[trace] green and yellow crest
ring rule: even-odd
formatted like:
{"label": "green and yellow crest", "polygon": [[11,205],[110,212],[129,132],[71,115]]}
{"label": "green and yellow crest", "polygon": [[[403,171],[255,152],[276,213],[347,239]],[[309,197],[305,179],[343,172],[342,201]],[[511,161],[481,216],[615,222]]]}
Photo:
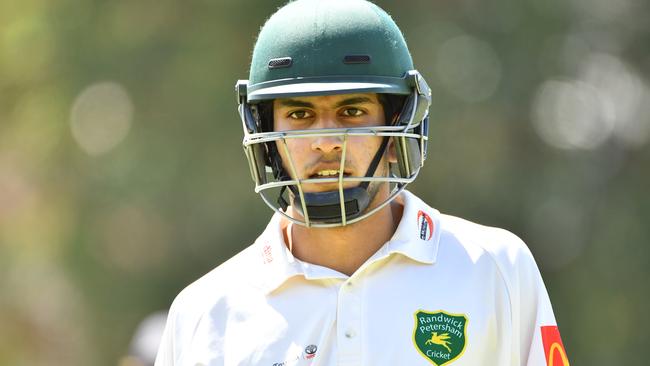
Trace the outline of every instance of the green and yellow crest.
{"label": "green and yellow crest", "polygon": [[466,333],[468,318],[463,314],[452,314],[441,310],[433,312],[419,310],[414,314],[415,320],[413,339],[414,343],[420,354],[437,366],[443,366],[459,358],[464,352],[466,345]]}

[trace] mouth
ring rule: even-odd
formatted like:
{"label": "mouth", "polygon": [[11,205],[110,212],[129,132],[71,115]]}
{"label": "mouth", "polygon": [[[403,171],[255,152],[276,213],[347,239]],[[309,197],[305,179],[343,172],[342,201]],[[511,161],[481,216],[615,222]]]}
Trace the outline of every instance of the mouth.
{"label": "mouth", "polygon": [[[322,169],[324,170],[319,170],[309,176],[310,179],[325,178],[335,178],[339,177],[340,173],[340,170],[336,169]],[[351,173],[344,171],[343,174],[344,177],[351,176]]]}

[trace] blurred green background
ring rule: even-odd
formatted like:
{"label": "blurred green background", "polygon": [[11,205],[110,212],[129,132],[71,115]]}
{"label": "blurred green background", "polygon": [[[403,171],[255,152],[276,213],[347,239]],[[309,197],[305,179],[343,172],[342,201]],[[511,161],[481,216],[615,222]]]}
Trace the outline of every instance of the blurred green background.
{"label": "blurred green background", "polygon": [[[241,146],[242,135],[233,89],[236,79],[246,79],[252,46],[261,24],[284,0],[205,0],[0,0],[0,365],[146,365],[145,351],[154,341],[132,341],[142,319],[167,308],[179,290],[252,242],[272,214],[255,194]],[[434,90],[428,162],[412,190],[441,211],[514,231],[528,243],[538,262],[548,288],[567,350],[573,365],[644,364],[649,340],[650,275],[650,195],[650,2],[639,0],[599,0],[391,1],[376,1],[392,15],[404,32],[417,65]],[[156,330],[155,318],[143,328]]]}

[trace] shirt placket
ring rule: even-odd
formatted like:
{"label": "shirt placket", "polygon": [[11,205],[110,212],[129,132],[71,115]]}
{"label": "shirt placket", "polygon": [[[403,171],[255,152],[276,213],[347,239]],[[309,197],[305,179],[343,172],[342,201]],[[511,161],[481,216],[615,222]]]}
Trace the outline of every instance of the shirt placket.
{"label": "shirt placket", "polygon": [[363,330],[362,325],[362,289],[354,284],[353,279],[348,279],[340,286],[338,294],[337,315],[337,324],[338,366],[344,366],[361,365],[363,356],[362,347]]}

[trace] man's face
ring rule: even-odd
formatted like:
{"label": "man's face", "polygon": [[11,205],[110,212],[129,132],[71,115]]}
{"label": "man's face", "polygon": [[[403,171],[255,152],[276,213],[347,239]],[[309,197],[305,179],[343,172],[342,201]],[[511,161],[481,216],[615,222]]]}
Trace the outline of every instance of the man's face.
{"label": "man's face", "polygon": [[[384,109],[376,94],[368,93],[364,94],[350,94],[326,96],[298,97],[273,100],[274,131],[364,127],[385,125]],[[316,136],[307,138],[295,138],[287,139],[287,148],[292,156],[288,157],[281,141],[276,143],[285,168],[294,179],[323,178],[334,178],[338,177],[343,149],[343,136]],[[364,177],[367,170],[382,141],[382,137],[366,136],[348,136],[344,169],[344,176]],[[303,184],[303,190],[307,192],[318,192],[338,190],[338,182],[314,184]],[[375,176],[386,176],[388,168],[387,160],[383,158],[375,172]],[[344,188],[356,187],[360,182],[345,182]],[[372,197],[377,185],[371,183],[369,191]],[[291,159],[295,168],[297,178],[292,171],[289,161]]]}

